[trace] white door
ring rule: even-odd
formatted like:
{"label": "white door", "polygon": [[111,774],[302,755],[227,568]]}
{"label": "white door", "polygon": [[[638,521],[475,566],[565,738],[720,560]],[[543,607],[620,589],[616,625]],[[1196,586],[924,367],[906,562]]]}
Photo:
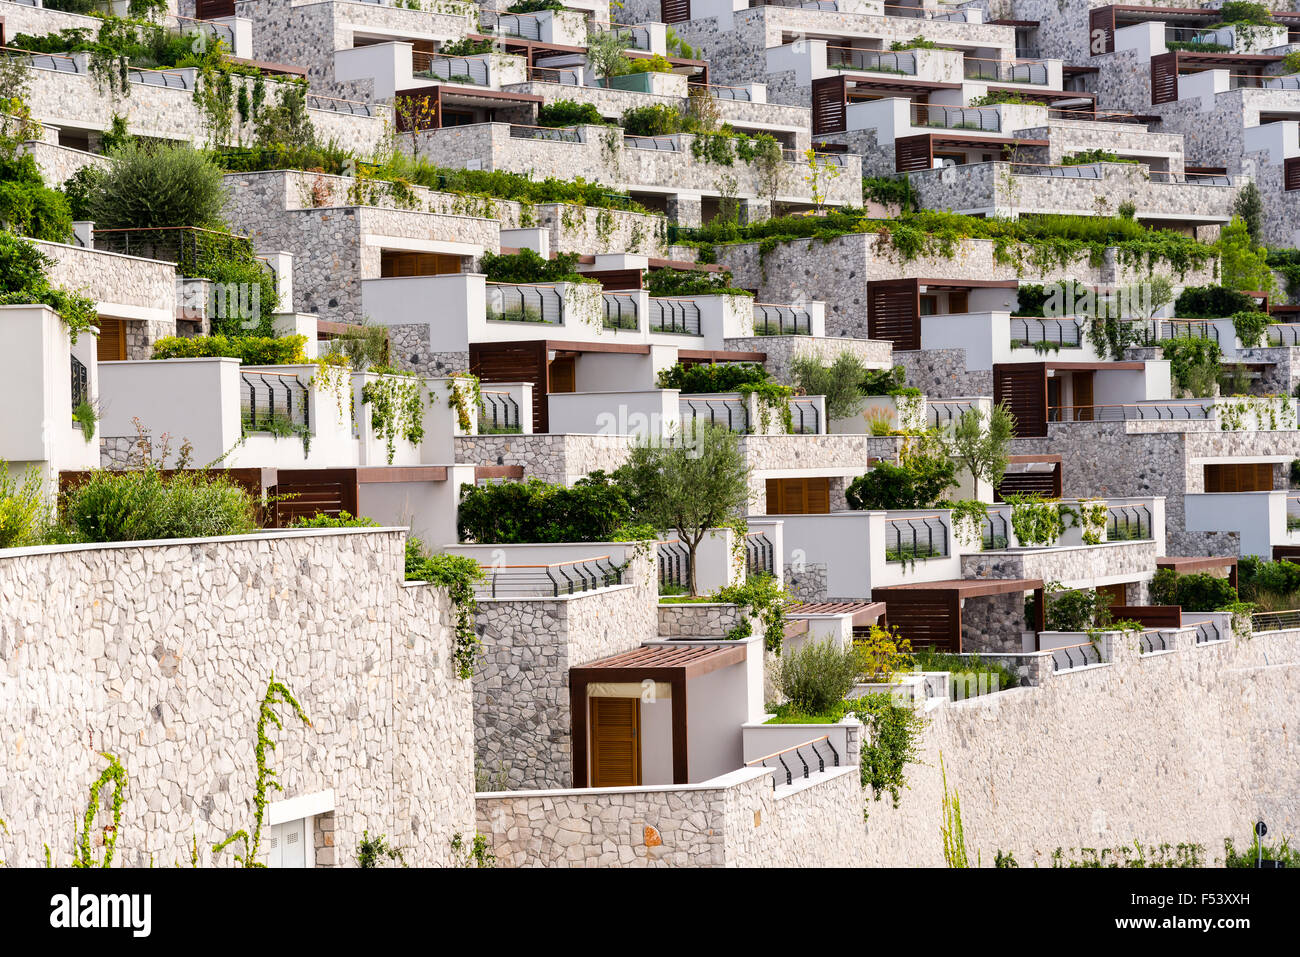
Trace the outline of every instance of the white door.
{"label": "white door", "polygon": [[306,848],[306,819],[294,820],[269,827],[268,850],[268,868],[304,868],[308,866]]}

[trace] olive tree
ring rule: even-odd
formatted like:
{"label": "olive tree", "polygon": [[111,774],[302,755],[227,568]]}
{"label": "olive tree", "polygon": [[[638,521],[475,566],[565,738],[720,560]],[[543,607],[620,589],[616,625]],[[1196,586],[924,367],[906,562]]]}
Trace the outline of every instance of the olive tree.
{"label": "olive tree", "polygon": [[972,478],[973,490],[976,494],[981,480],[995,487],[1002,479],[1008,463],[1008,448],[1014,433],[1015,418],[1003,402],[991,408],[986,416],[976,405],[967,410],[958,418],[947,441],[949,454],[963,464]]}

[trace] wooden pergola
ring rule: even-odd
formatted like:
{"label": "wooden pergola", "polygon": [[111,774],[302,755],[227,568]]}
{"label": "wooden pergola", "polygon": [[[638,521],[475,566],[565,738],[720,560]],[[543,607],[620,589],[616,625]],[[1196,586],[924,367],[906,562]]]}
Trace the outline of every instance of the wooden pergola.
{"label": "wooden pergola", "polygon": [[1035,597],[1035,632],[1045,629],[1044,583],[1042,579],[959,579],[946,581],[922,582],[872,588],[872,599],[885,602],[887,623],[915,645],[928,645],[944,650],[960,653],[962,649],[962,601],[969,598],[987,597],[1033,590]]}
{"label": "wooden pergola", "polygon": [[1156,559],[1155,565],[1156,569],[1170,569],[1180,574],[1190,574],[1204,571],[1228,568],[1227,579],[1235,589],[1238,583],[1237,565],[1238,561],[1237,557],[1217,556],[1163,556]]}
{"label": "wooden pergola", "polygon": [[569,669],[573,775],[573,787],[587,788],[589,777],[589,720],[588,685],[595,683],[638,683],[646,681],[663,682],[671,685],[671,708],[673,771],[673,784],[684,784],[689,782],[688,754],[687,681],[720,669],[744,662],[747,654],[746,646],[740,643],[715,644],[650,645]]}

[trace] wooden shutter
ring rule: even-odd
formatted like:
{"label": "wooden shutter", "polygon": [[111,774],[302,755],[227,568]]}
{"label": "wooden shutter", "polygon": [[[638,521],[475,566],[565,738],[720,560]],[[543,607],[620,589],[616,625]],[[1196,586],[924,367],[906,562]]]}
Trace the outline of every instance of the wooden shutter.
{"label": "wooden shutter", "polygon": [[1178,101],[1178,52],[1172,52],[1151,57],[1151,101],[1153,105]]}
{"label": "wooden shutter", "polygon": [[318,514],[337,517],[342,510],[354,515],[359,514],[357,469],[344,468],[340,469],[282,469],[277,471],[276,485],[269,491],[274,498],[274,527],[289,528],[299,518],[310,518]]}
{"label": "wooden shutter", "polygon": [[[1115,15],[1113,6],[1093,8],[1089,14],[1089,29],[1088,46],[1091,56],[1114,52]],[[1099,46],[1094,42],[1100,32],[1102,42]]]}
{"label": "wooden shutter", "polygon": [[382,250],[381,255],[381,278],[428,276],[459,273],[463,270],[461,256],[435,253],[392,250]]}
{"label": "wooden shutter", "polygon": [[592,787],[636,786],[641,784],[639,717],[640,698],[591,697],[589,701],[591,712],[591,739]]}
{"label": "wooden shutter", "polygon": [[767,499],[767,514],[826,514],[830,512],[829,479],[825,477],[768,479],[766,483]]}
{"label": "wooden shutter", "polygon": [[548,378],[546,372],[546,341],[529,342],[471,343],[469,349],[471,370],[483,382],[530,382],[533,386],[533,421],[535,432],[548,431]]}
{"label": "wooden shutter", "polygon": [[126,338],[124,321],[119,319],[101,319],[96,324],[101,331],[97,341],[97,361],[118,361],[126,359]]}
{"label": "wooden shutter", "polygon": [[1059,498],[1062,494],[1062,485],[1061,464],[1056,462],[1052,471],[1039,471],[1009,472],[1005,473],[1002,480],[995,488],[995,501],[1000,502],[1004,501],[1008,495],[1027,495],[1038,494],[1048,498]]}
{"label": "wooden shutter", "polygon": [[868,283],[868,338],[893,341],[895,350],[919,350],[921,346],[919,283],[917,279],[879,280]]}
{"label": "wooden shutter", "polygon": [[948,307],[947,312],[950,314],[963,314],[969,312],[969,294],[968,290],[955,290],[948,293]]}
{"label": "wooden shutter", "polygon": [[833,76],[812,80],[812,133],[815,136],[846,131],[846,79],[842,76]]}
{"label": "wooden shutter", "polygon": [[1229,493],[1273,490],[1273,465],[1269,463],[1229,463],[1227,464],[1208,464],[1204,466],[1204,485],[1206,493]]}
{"label": "wooden shutter", "polygon": [[1300,189],[1300,157],[1293,157],[1284,159],[1284,189],[1287,191],[1292,191]]}
{"label": "wooden shutter", "polygon": [[593,279],[599,282],[604,290],[610,291],[617,290],[640,290],[643,286],[643,272],[639,269],[620,269],[616,270],[602,270],[588,271],[583,273],[584,278]]}
{"label": "wooden shutter", "polygon": [[1016,420],[1015,435],[1019,437],[1047,436],[1047,386],[1046,363],[994,363],[994,404],[1005,403]]}
{"label": "wooden shutter", "polygon": [[691,19],[690,0],[661,0],[661,22],[668,24],[685,22]]}
{"label": "wooden shutter", "polygon": [[196,19],[204,20],[231,17],[235,16],[235,0],[196,0],[195,15]]}
{"label": "wooden shutter", "polygon": [[1094,372],[1090,370],[1080,370],[1073,374],[1073,389],[1075,412],[1075,420],[1080,421],[1092,421],[1094,417]]}
{"label": "wooden shutter", "polygon": [[895,139],[896,171],[911,171],[928,170],[933,166],[932,137],[929,133],[903,137]]}

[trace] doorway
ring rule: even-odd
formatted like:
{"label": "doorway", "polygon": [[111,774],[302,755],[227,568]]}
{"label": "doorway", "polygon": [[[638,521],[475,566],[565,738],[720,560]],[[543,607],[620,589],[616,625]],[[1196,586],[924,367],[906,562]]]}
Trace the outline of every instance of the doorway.
{"label": "doorway", "polygon": [[576,391],[576,357],[571,356],[558,356],[550,361],[548,365],[549,379],[548,393],[571,393]]}
{"label": "doorway", "polygon": [[593,787],[637,786],[641,784],[640,735],[640,699],[636,697],[591,697],[589,701],[591,720],[591,782]]}

